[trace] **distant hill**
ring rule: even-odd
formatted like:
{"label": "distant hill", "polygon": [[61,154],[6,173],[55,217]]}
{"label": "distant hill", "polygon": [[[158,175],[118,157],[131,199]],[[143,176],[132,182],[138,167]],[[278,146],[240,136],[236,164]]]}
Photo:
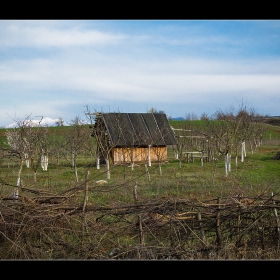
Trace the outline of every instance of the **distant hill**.
{"label": "distant hill", "polygon": [[172,120],[180,120],[180,121],[185,119],[182,117],[174,117],[176,118],[172,118]]}
{"label": "distant hill", "polygon": [[276,126],[280,126],[280,116],[272,116],[270,117],[261,117],[255,118],[260,122],[261,122],[272,125]]}

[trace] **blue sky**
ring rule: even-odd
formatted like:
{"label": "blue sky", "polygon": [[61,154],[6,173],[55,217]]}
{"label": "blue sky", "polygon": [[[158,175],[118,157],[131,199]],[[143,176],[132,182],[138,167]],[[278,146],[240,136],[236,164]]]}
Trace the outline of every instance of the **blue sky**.
{"label": "blue sky", "polygon": [[210,116],[219,110],[226,111],[231,107],[238,109],[242,104],[262,115],[280,116],[280,20],[0,20],[0,127],[5,127],[17,120],[23,120],[28,117],[35,120],[37,115],[56,119],[60,117],[69,122],[76,117],[86,120],[85,111],[87,105],[91,112],[99,111],[106,112],[147,112],[151,107],[163,111],[170,117],[186,117],[190,115],[200,116],[205,113]]}

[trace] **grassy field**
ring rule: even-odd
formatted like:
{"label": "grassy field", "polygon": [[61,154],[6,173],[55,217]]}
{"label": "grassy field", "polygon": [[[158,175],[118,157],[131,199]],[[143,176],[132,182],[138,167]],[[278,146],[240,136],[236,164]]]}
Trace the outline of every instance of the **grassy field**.
{"label": "grassy field", "polygon": [[[255,149],[253,153],[247,151],[244,162],[240,162],[240,156],[236,166],[234,158],[231,163],[231,172],[225,177],[224,155],[219,156],[215,161],[201,163],[199,159],[189,163],[182,161],[181,166],[174,156],[172,147],[168,147],[168,161],[162,164],[154,163],[148,168],[143,164],[138,165],[132,170],[129,164],[110,167],[110,179],[107,178],[105,165],[96,170],[95,158],[86,151],[80,154],[77,159],[77,171],[79,180],[78,184],[83,185],[87,172],[89,172],[88,179],[89,186],[93,188],[90,199],[96,202],[100,200],[104,203],[108,200],[115,199],[127,201],[133,198],[132,188],[137,184],[138,195],[143,198],[172,196],[185,197],[193,196],[202,199],[215,196],[224,196],[240,194],[255,195],[264,191],[280,192],[280,161],[272,159],[280,148],[280,127],[268,125],[264,138],[262,146]],[[61,159],[58,164],[56,156],[49,156],[48,171],[43,171],[40,166],[36,173],[36,183],[34,183],[34,171],[24,165],[21,177],[23,187],[48,190],[59,193],[76,185],[74,171],[68,161]],[[0,168],[1,172],[1,181],[5,183],[7,187],[2,186],[2,194],[10,193],[11,187],[16,184],[19,164],[15,159],[2,159]],[[63,136],[70,127],[50,127],[48,132],[53,136]],[[0,144],[6,148],[5,129],[0,129]],[[174,121],[170,124],[175,127],[180,125],[180,121]],[[104,180],[107,182],[100,186],[96,181]]]}

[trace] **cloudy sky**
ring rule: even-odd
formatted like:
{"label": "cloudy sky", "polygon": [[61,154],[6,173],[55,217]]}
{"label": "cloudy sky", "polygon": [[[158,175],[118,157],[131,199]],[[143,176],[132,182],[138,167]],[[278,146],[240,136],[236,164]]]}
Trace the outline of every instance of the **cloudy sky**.
{"label": "cloudy sky", "polygon": [[201,116],[204,112],[209,116],[220,110],[226,111],[229,107],[239,108],[242,104],[262,115],[280,116],[280,20],[0,20],[0,127],[5,127],[17,120],[35,119],[41,116],[69,121],[77,117],[86,119],[85,112],[87,107],[92,112],[147,112],[151,107],[163,111],[170,117],[185,117],[191,115]]}

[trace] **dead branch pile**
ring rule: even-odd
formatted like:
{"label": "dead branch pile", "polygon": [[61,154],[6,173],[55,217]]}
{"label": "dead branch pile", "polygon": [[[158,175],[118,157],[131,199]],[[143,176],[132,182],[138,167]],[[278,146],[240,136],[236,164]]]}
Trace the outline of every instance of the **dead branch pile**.
{"label": "dead branch pile", "polygon": [[126,204],[118,202],[103,206],[87,203],[87,199],[78,201],[77,196],[81,193],[81,189],[76,188],[58,195],[25,189],[21,190],[21,196],[17,199],[3,197],[0,201],[0,259],[123,259],[167,260],[174,259],[188,260],[195,259],[279,259],[280,227],[278,217],[280,201],[276,199],[277,195],[250,197],[239,196],[223,198],[219,197],[208,201],[200,201],[196,199],[155,199],[147,201],[136,201],[130,204]]}

